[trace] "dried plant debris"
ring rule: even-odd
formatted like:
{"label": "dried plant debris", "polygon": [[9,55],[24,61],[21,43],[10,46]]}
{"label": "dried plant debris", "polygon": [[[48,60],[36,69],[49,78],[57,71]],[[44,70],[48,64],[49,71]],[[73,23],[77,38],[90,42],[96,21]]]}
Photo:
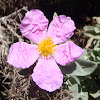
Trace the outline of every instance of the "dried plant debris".
{"label": "dried plant debris", "polygon": [[15,68],[9,65],[5,62],[3,63],[6,63],[2,66],[4,67],[0,66],[1,70],[0,72],[1,82],[2,80],[1,84],[2,90],[0,91],[4,92],[2,94],[1,100],[2,100],[2,97],[6,99],[4,100],[71,100],[69,99],[73,97],[70,95],[71,91],[68,91],[63,88],[65,87],[61,87],[61,89],[56,91],[52,93],[47,92],[41,89],[36,85],[35,84],[32,80],[31,75],[28,77],[23,77],[19,75],[19,71],[22,69]]}
{"label": "dried plant debris", "polygon": [[28,8],[32,7],[31,8],[33,7],[36,8],[38,5],[38,1],[40,0],[29,0],[31,1],[25,0],[0,0],[0,17],[3,16],[7,15],[15,11],[16,11],[24,6],[27,6]]}
{"label": "dried plant debris", "polygon": [[30,83],[30,78],[21,80],[22,78],[18,73],[20,69],[13,68],[13,67],[9,65],[6,61],[8,52],[9,46],[16,41],[23,41],[23,40],[19,32],[19,24],[23,16],[22,17],[21,11],[25,11],[26,13],[27,9],[28,8],[24,7],[20,9],[19,10],[12,13],[7,16],[5,16],[0,18],[0,84],[1,82],[0,87],[1,87],[0,92],[0,100],[5,100],[3,99],[12,100],[30,100],[26,98],[28,98],[28,90]]}

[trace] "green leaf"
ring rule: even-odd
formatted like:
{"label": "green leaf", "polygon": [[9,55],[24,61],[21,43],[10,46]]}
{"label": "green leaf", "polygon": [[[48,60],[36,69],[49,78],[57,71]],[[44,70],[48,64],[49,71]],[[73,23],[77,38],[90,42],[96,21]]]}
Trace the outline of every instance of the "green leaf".
{"label": "green leaf", "polygon": [[53,19],[58,16],[56,12],[54,12],[53,17]]}
{"label": "green leaf", "polygon": [[94,27],[95,32],[98,34],[100,34],[100,27]]}
{"label": "green leaf", "polygon": [[77,59],[76,61],[69,64],[65,66],[63,66],[59,65],[60,68],[63,74],[74,76],[74,75],[77,76],[83,76],[90,75],[97,67],[98,63],[92,61],[86,60],[84,60],[80,58],[81,59]]}
{"label": "green leaf", "polygon": [[0,90],[0,92],[3,96],[7,96],[6,95],[4,92]]}
{"label": "green leaf", "polygon": [[68,86],[69,90],[72,91],[71,96],[72,94],[72,98],[69,100],[78,100],[79,96],[78,89],[78,84],[75,84],[71,86]]}
{"label": "green leaf", "polygon": [[78,77],[76,76],[70,76],[69,81],[71,81],[72,84],[76,84],[77,82],[80,86],[80,81]]}
{"label": "green leaf", "polygon": [[[96,93],[90,93],[91,96],[95,98],[98,98],[99,97],[99,99],[98,100],[100,100],[100,90],[97,91]],[[97,99],[96,100],[97,100]]]}
{"label": "green leaf", "polygon": [[87,59],[88,58],[87,55],[88,54],[87,49],[83,49],[84,53],[82,54],[80,58],[83,59]]}
{"label": "green leaf", "polygon": [[96,43],[96,45],[94,45],[94,48],[98,48],[99,47],[100,49],[100,41],[99,39]]}
{"label": "green leaf", "polygon": [[80,76],[84,76],[89,75],[96,69],[98,64],[92,61],[85,60],[81,59],[77,59],[75,62],[75,66],[73,67],[77,68],[71,73],[69,74],[71,75]]}
{"label": "green leaf", "polygon": [[93,17],[93,19],[96,19],[98,25],[99,23],[100,25],[100,17]]}
{"label": "green leaf", "polygon": [[94,49],[98,54],[100,57],[100,48],[96,48]]}
{"label": "green leaf", "polygon": [[84,26],[83,28],[85,32],[94,32],[94,26]]}
{"label": "green leaf", "polygon": [[12,43],[14,43],[14,35],[12,33]]}
{"label": "green leaf", "polygon": [[82,91],[81,90],[80,95],[81,100],[88,100],[88,92],[84,92]]}
{"label": "green leaf", "polygon": [[94,39],[98,39],[99,40],[100,39],[100,35],[95,35],[97,34],[94,35],[90,33],[86,32],[83,32],[85,35]]}
{"label": "green leaf", "polygon": [[95,52],[91,52],[91,55],[94,59],[95,57]]}
{"label": "green leaf", "polygon": [[93,50],[89,51],[87,55],[88,59],[89,59],[96,62],[100,62],[100,48],[94,48]]}

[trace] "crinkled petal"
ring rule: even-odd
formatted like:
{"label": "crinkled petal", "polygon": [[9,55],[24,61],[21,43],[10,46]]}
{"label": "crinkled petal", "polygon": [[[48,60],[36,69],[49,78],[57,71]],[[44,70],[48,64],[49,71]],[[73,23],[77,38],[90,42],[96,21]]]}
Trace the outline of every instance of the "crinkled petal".
{"label": "crinkled petal", "polygon": [[66,17],[65,15],[61,15],[59,16],[58,16],[55,18],[53,20],[50,24],[48,30],[48,37],[51,37],[53,40],[55,44],[63,43],[64,42],[71,37],[74,33],[75,28],[76,29],[73,19],[72,21],[70,17]]}
{"label": "crinkled petal", "polygon": [[39,55],[38,51],[37,50],[37,46],[36,45],[28,44],[24,42],[16,42],[18,43],[14,43],[10,48],[9,53],[7,60],[8,63],[18,68],[29,68],[33,63],[34,65],[34,62],[38,59]]}
{"label": "crinkled petal", "polygon": [[25,16],[20,25],[20,31],[22,32],[23,36],[24,36],[35,43],[39,44],[41,40],[42,39],[46,37],[47,28],[48,24],[48,20],[44,15],[42,11],[38,10],[31,10],[27,12]]}
{"label": "crinkled petal", "polygon": [[63,82],[63,75],[60,70],[60,69],[53,58],[49,59],[45,58],[40,58],[38,62],[33,71],[32,77],[35,82],[40,88],[45,90],[51,92],[61,87],[61,86]]}
{"label": "crinkled petal", "polygon": [[78,58],[83,54],[83,49],[78,46],[71,41],[68,42],[57,46],[56,47],[56,52],[54,54],[54,59],[55,59],[57,63],[61,64],[62,66],[66,66],[65,65],[70,63],[77,59]]}

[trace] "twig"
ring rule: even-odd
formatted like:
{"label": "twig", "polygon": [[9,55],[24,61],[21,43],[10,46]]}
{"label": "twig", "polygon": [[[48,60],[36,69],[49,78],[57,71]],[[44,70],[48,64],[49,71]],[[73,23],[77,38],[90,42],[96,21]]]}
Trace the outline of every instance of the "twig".
{"label": "twig", "polygon": [[87,45],[85,47],[86,49],[90,47],[92,42],[93,42],[93,40],[95,39],[91,38]]}
{"label": "twig", "polygon": [[15,15],[21,11],[23,10],[28,11],[27,7],[24,6],[24,7],[12,13],[7,16],[1,17],[0,20],[1,21],[3,22],[9,18]]}
{"label": "twig", "polygon": [[45,92],[49,99],[50,100],[52,100],[48,93],[46,92]]}
{"label": "twig", "polygon": [[7,27],[13,34],[15,36],[20,40],[18,41],[24,41],[12,28],[10,25],[6,24]]}
{"label": "twig", "polygon": [[0,24],[0,42],[2,42],[7,45],[8,44],[3,38],[2,34],[3,32],[2,33],[3,27],[1,26],[1,22]]}
{"label": "twig", "polygon": [[16,36],[19,40],[20,41],[24,41],[12,28],[11,26],[7,24],[7,20],[11,17],[16,15],[18,13],[23,10],[28,11],[27,8],[28,7],[24,7],[20,9],[8,15],[9,16],[5,16],[1,18],[0,17],[0,21],[12,32],[14,36]]}
{"label": "twig", "polygon": [[2,82],[4,84],[6,79],[9,77],[10,73],[8,73]]}
{"label": "twig", "polygon": [[62,86],[60,89],[60,100],[62,100]]}

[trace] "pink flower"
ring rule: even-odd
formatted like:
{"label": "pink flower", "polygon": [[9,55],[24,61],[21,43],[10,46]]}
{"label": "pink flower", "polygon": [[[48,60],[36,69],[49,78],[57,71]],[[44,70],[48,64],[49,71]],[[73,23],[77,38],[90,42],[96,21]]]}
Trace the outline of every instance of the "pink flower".
{"label": "pink flower", "polygon": [[74,23],[73,20],[72,21],[70,17],[67,17],[63,15],[58,16],[52,20],[48,28],[48,20],[44,15],[42,11],[38,10],[31,10],[26,13],[26,15],[22,21],[21,26],[20,24],[20,29],[23,35],[24,36],[30,40],[34,42],[34,44],[30,44],[23,42],[18,42],[13,44],[10,49],[7,62],[14,66],[18,68],[28,68],[35,63],[38,58],[38,61],[34,69],[33,68],[33,72],[32,76],[33,80],[40,88],[48,91],[51,92],[61,87],[61,86],[63,82],[63,75],[58,65],[59,64],[63,66],[72,62],[81,56],[83,52],[83,49],[76,45],[71,41],[66,42],[74,33],[75,28],[76,28]]}

